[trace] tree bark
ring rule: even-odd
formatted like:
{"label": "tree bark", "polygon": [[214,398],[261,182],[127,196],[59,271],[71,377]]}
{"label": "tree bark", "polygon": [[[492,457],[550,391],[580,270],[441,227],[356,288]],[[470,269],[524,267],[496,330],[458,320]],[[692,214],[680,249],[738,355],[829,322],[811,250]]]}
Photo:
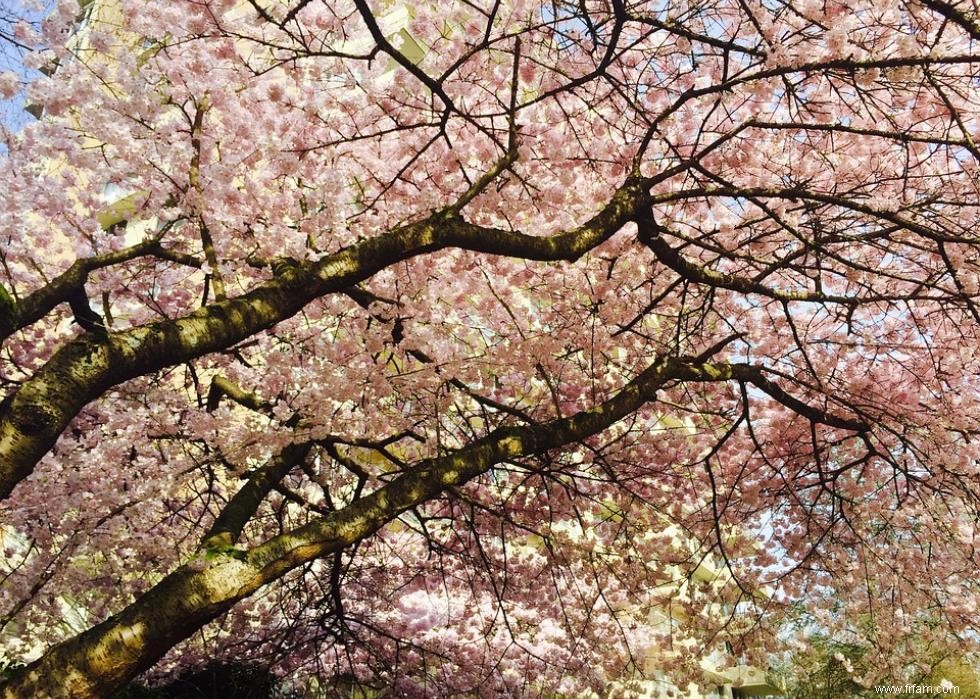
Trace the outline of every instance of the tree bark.
{"label": "tree bark", "polygon": [[0,404],[0,500],[5,499],[19,482],[28,476],[74,417],[88,403],[116,384],[229,347],[294,315],[314,299],[352,286],[394,263],[443,248],[454,247],[486,253],[540,260],[573,260],[610,237],[631,219],[640,204],[648,205],[647,182],[632,178],[615,193],[606,207],[582,226],[547,238],[469,224],[456,214],[435,213],[429,219],[357,243],[315,262],[281,265],[273,279],[238,297],[219,301],[182,318],[149,324],[101,337],[87,333],[63,347],[29,380]]}
{"label": "tree bark", "polygon": [[24,699],[38,697],[85,699],[108,697],[158,661],[168,650],[263,586],[306,563],[344,549],[377,531],[402,513],[476,477],[502,461],[536,455],[595,435],[640,408],[668,381],[727,381],[754,367],[660,358],[608,400],[574,415],[539,425],[501,428],[450,454],[420,461],[396,479],[334,513],[272,539],[247,551],[229,550],[212,551],[173,572],[120,613],[47,651],[40,659],[18,671],[2,687],[2,699]]}

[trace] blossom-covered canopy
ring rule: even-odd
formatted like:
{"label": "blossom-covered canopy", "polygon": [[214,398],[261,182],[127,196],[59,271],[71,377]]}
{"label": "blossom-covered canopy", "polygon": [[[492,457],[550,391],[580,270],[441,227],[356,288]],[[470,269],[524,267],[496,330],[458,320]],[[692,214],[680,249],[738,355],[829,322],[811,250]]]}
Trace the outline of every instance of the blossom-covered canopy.
{"label": "blossom-covered canopy", "polygon": [[[64,0],[39,28],[14,27],[38,79],[0,75],[0,97],[24,90],[42,119],[4,137],[7,153],[0,165],[0,497],[0,636],[7,661],[39,659],[9,673],[2,696],[107,696],[141,672],[215,657],[258,658],[293,678],[311,674],[419,695],[579,693],[635,676],[648,657],[677,678],[701,678],[698,658],[713,648],[764,667],[766,652],[790,639],[785,624],[831,629],[874,653],[882,676],[909,670],[908,644],[971,644],[977,635],[980,238],[977,6],[952,0],[425,1],[406,6],[366,0],[103,0],[85,8]],[[693,584],[708,563],[722,584]]]}

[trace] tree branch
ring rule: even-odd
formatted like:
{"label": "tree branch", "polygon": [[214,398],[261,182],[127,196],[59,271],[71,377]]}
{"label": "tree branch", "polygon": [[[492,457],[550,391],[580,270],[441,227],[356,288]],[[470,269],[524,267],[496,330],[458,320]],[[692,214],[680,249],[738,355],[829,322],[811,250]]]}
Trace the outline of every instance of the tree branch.
{"label": "tree branch", "polygon": [[278,455],[256,470],[247,481],[226,504],[207,533],[202,538],[200,549],[209,549],[229,547],[239,539],[244,528],[269,492],[295,467],[306,458],[312,446],[311,442],[289,445]]}
{"label": "tree branch", "polygon": [[104,337],[81,336],[65,346],[0,406],[0,499],[7,497],[19,481],[26,477],[81,408],[109,388],[123,382],[231,346],[294,315],[312,300],[329,293],[341,292],[397,262],[452,246],[479,252],[537,260],[574,260],[607,239],[632,218],[640,203],[648,203],[643,180],[633,178],[627,181],[597,215],[579,227],[546,238],[474,225],[451,213],[438,212],[422,221],[364,240],[314,262],[278,265],[273,279],[238,297],[218,301],[184,317],[139,326]]}
{"label": "tree branch", "polygon": [[[498,463],[541,454],[600,433],[655,398],[656,392],[671,381],[715,382],[734,380],[761,381],[762,390],[770,389],[782,401],[814,415],[810,409],[769,385],[756,366],[699,362],[665,356],[657,360],[606,401],[571,416],[536,425],[501,428],[449,454],[420,461],[388,483],[339,510],[292,531],[279,535],[248,551],[218,552],[202,566],[200,561],[184,565],[120,613],[52,649],[28,667],[14,672],[3,690],[3,699],[40,696],[85,698],[107,696],[147,668],[151,667],[168,649],[260,588],[306,563],[343,550],[368,537],[401,514],[487,472]],[[239,491],[241,507],[221,532],[233,539],[235,529],[269,482],[292,462],[285,457],[269,464],[268,479]],[[309,445],[294,445],[296,457]]]}
{"label": "tree branch", "polygon": [[661,234],[670,232],[654,220],[651,212],[647,210],[636,217],[640,241],[652,251],[658,260],[687,280],[702,284],[749,294],[756,294],[785,302],[800,301],[854,305],[857,300],[851,297],[804,291],[786,291],[769,287],[750,279],[731,274],[722,273],[690,262],[664,240]]}

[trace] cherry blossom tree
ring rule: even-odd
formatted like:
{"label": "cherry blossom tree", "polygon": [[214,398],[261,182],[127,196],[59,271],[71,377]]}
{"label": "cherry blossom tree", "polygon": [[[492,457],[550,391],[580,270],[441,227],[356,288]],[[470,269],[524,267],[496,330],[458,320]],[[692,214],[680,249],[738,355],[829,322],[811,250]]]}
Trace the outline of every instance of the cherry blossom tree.
{"label": "cherry blossom tree", "polygon": [[[897,677],[921,644],[967,647],[977,639],[980,282],[977,5],[959,0],[425,1],[407,7],[365,0],[196,0],[95,2],[80,29],[78,3],[64,0],[38,28],[17,24],[29,68],[45,71],[26,88],[44,118],[6,137],[0,216],[0,497],[0,626],[7,660],[38,658],[7,673],[3,697],[106,697],[141,673],[211,658],[260,658],[285,675],[316,674],[415,695],[580,693],[635,674],[652,652],[675,678],[697,678],[701,653],[726,647],[734,660],[761,661],[790,612],[866,649],[874,672]],[[730,582],[699,592],[685,582],[709,559]],[[657,608],[690,622],[653,624]]]}
{"label": "cherry blossom tree", "polygon": [[6,2],[0,9],[0,128],[17,128],[33,119],[26,110],[21,89],[24,71],[23,58],[32,48],[19,40],[25,31],[32,28],[36,31],[37,26],[46,14],[46,5],[52,4],[50,0],[43,2]]}

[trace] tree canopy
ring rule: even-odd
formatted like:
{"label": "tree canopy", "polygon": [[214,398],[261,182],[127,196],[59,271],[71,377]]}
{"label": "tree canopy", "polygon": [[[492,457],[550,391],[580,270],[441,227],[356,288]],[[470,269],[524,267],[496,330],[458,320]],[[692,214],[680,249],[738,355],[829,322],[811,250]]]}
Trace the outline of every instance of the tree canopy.
{"label": "tree canopy", "polygon": [[[678,681],[699,675],[698,657],[711,647],[760,665],[788,614],[864,648],[869,673],[900,678],[914,646],[967,650],[977,640],[980,392],[979,22],[975,3],[950,0],[580,0],[387,3],[379,0],[99,0],[62,0],[41,24],[9,24],[37,78],[0,74],[0,98],[25,93],[43,118],[5,137],[7,153],[0,165],[0,537],[0,637],[8,660],[39,658],[7,673],[2,696],[106,697],[147,669],[194,665],[202,658],[263,658],[279,673],[342,678],[411,695],[580,693],[632,675],[651,654]],[[686,583],[710,560],[729,583],[699,591]],[[684,624],[650,621],[663,608]]]}

